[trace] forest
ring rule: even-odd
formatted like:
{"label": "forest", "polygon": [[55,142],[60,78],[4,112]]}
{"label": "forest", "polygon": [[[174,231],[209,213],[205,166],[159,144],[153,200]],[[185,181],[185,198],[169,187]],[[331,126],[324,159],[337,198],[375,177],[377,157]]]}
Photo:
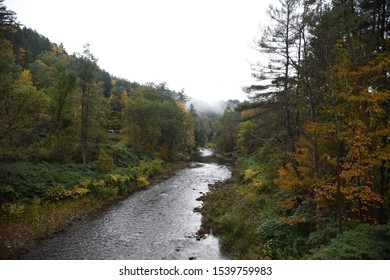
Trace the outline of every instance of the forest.
{"label": "forest", "polygon": [[[78,53],[68,54],[62,44],[58,45],[37,32],[18,23],[16,14],[8,9],[0,0],[0,215],[0,258],[15,258],[40,240],[54,235],[76,220],[96,212],[105,206],[149,185],[151,181],[168,176],[179,162],[186,161],[196,148],[196,139],[204,139],[204,135],[212,128],[198,129],[197,113],[193,106],[186,105],[187,98],[183,91],[177,92],[170,90],[166,84],[142,84],[115,77],[100,67],[88,44]],[[204,115],[201,122],[209,124],[213,121]]]}
{"label": "forest", "polygon": [[269,23],[256,42],[257,51],[269,58],[253,66],[253,76],[258,82],[245,88],[249,100],[241,104],[237,110],[226,110],[219,123],[214,140],[217,150],[230,154],[237,159],[235,175],[229,183],[218,186],[208,198],[204,211],[204,224],[220,235],[221,246],[234,259],[390,259],[390,151],[389,147],[390,79],[390,2],[380,0],[343,0],[321,1],[280,0],[280,5],[268,9]]}
{"label": "forest", "polygon": [[116,77],[98,66],[98,60],[87,43],[78,53],[68,54],[62,44],[56,44],[37,32],[20,24],[15,13],[0,0],[0,259],[17,258],[41,240],[54,236],[76,221],[94,213],[161,178],[165,178],[194,154],[197,147],[213,147],[220,156],[229,158],[234,162],[232,179],[213,185],[204,200],[202,211],[202,227],[218,236],[223,253],[231,259],[390,259],[390,131],[389,124],[390,102],[390,3],[385,0],[283,0],[268,9],[269,24],[259,32],[255,43],[261,59],[252,66],[252,75],[257,82],[244,88],[248,97],[246,101],[231,101],[223,103],[227,108],[221,116],[216,112],[198,110],[184,93],[169,89],[168,84],[143,84]]}

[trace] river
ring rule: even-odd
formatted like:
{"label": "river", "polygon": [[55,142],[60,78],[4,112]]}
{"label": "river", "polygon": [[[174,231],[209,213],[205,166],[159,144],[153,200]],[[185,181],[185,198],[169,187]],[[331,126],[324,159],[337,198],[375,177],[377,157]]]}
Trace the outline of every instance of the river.
{"label": "river", "polygon": [[[219,247],[218,239],[210,234],[200,239],[196,234],[201,224],[201,214],[194,210],[203,204],[195,199],[208,192],[208,184],[228,179],[232,174],[225,165],[208,162],[194,162],[187,168],[180,170],[172,177],[145,190],[135,193],[128,198],[112,206],[105,212],[97,216],[83,220],[57,236],[44,242],[22,257],[26,259],[127,259],[143,260],[178,259],[186,260],[191,259],[223,259]],[[201,157],[206,158],[211,156],[212,151],[207,149],[200,149]]]}

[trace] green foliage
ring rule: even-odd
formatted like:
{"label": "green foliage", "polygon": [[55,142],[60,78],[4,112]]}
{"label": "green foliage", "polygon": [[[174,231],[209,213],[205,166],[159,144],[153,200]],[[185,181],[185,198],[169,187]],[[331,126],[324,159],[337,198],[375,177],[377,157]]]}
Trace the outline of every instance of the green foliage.
{"label": "green foliage", "polygon": [[367,224],[358,225],[355,229],[349,230],[331,240],[328,246],[323,247],[307,257],[311,259],[331,259],[346,260],[350,259],[371,260],[390,260],[390,223],[383,225],[371,226]]}
{"label": "green foliage", "polygon": [[115,160],[115,165],[118,167],[126,167],[138,165],[140,161],[140,159],[148,157],[145,154],[131,150],[133,149],[127,148],[122,148],[120,149],[115,149],[112,151],[113,155],[113,157]]}
{"label": "green foliage", "polygon": [[219,226],[220,242],[222,250],[229,253],[233,258],[238,259],[248,259],[257,258],[253,251],[253,242],[257,243],[258,239],[257,236],[254,234],[253,225],[251,221],[243,211],[245,209],[233,208],[233,210],[220,217],[219,221]]}
{"label": "green foliage", "polygon": [[87,188],[90,190],[92,194],[98,198],[105,199],[112,198],[110,197],[115,197],[118,193],[119,189],[114,185],[112,184],[108,185],[106,181],[103,179],[99,180],[93,179],[94,180],[90,180],[87,184]]}
{"label": "green foliage", "polygon": [[[114,77],[98,67],[97,61],[87,44],[81,52],[71,56],[67,54],[63,46],[54,44],[33,30],[14,25],[16,16],[2,4],[1,9],[2,14],[0,51],[0,161],[30,161],[39,162],[43,161],[62,163],[80,163],[87,164],[94,160],[94,167],[103,172],[110,172],[113,164],[106,154],[97,152],[103,147],[110,156],[116,148],[126,143],[152,156],[157,156],[169,160],[176,160],[185,155],[194,147],[194,123],[184,105],[185,96],[169,89],[165,83],[159,85],[149,84],[142,87],[137,83]],[[119,161],[124,157],[111,155]]]}
{"label": "green foliage", "polygon": [[231,152],[235,149],[236,145],[236,141],[235,136],[237,133],[237,129],[239,117],[239,113],[236,112],[229,107],[225,111],[223,115],[217,122],[217,127],[213,138],[213,142],[216,146],[217,150],[221,151],[226,153]]}
{"label": "green foliage", "polygon": [[329,243],[331,239],[335,238],[338,234],[338,227],[337,220],[333,218],[325,218],[327,219],[322,219],[318,221],[317,222],[317,228],[309,234],[306,243],[308,246],[308,248],[319,248],[319,247]]}
{"label": "green foliage", "polygon": [[261,250],[261,254],[264,258],[271,259],[296,259],[301,258],[305,250],[305,239],[300,230],[295,227],[295,228],[285,223],[278,217],[263,217],[257,229],[257,233],[260,238]]}
{"label": "green foliage", "polygon": [[175,160],[178,156],[180,151],[184,151],[194,146],[194,140],[193,125],[189,120],[189,113],[165,91],[151,86],[147,87],[143,86],[135,89],[131,92],[132,98],[128,100],[126,107],[124,111],[125,117],[125,123],[123,131],[125,135],[126,142],[130,143],[138,149],[150,154],[160,157],[166,160]]}
{"label": "green foliage", "polygon": [[20,73],[18,78],[14,81],[10,90],[1,95],[0,112],[0,117],[2,121],[0,127],[0,141],[1,145],[0,152],[0,158],[14,157],[18,158],[28,158],[24,152],[37,138],[37,134],[46,119],[45,112],[47,108],[48,100],[44,93],[36,90],[31,83],[31,75],[26,69]]}
{"label": "green foliage", "polygon": [[0,204],[11,203],[28,203],[37,197],[48,202],[77,198],[84,196],[91,196],[99,198],[113,198],[130,193],[136,189],[147,186],[151,177],[163,174],[166,170],[165,162],[160,159],[150,159],[145,154],[139,153],[133,153],[126,149],[115,150],[114,155],[122,155],[118,162],[119,166],[115,165],[115,159],[104,150],[100,150],[98,158],[91,167],[80,165],[67,165],[43,163],[16,163],[0,164]]}
{"label": "green foliage", "polygon": [[68,190],[77,185],[82,181],[88,178],[92,178],[97,175],[87,167],[83,167],[78,165],[65,165],[42,163],[37,164],[27,163],[9,163],[9,164],[0,164],[0,177],[2,193],[8,194],[1,198],[8,197],[6,201],[15,201],[37,197],[47,198],[56,197],[58,193],[63,193]]}
{"label": "green foliage", "polygon": [[153,175],[159,175],[163,173],[164,171],[164,161],[157,159],[152,160],[148,159],[142,159],[139,163],[139,164],[131,168],[132,172],[138,175],[147,177],[148,178],[152,176]]}
{"label": "green foliage", "polygon": [[144,155],[140,158],[135,154],[128,152],[123,154],[130,160],[125,166],[123,157],[120,163],[125,167],[118,167],[114,165],[114,159],[106,151],[102,150],[93,168],[88,166],[76,165],[66,165],[43,163],[34,164],[30,163],[9,163],[0,165],[0,204],[9,202],[28,201],[37,197],[49,201],[53,201],[88,195],[89,191],[91,195],[95,195],[100,198],[107,197],[113,197],[119,194],[125,194],[132,191],[137,185],[138,180],[142,187],[146,186],[149,178],[160,175],[166,171],[165,162],[157,158],[152,160]]}
{"label": "green foliage", "polygon": [[98,159],[92,164],[93,168],[100,172],[107,173],[113,170],[114,161],[113,157],[108,154],[105,150],[101,149],[100,151],[99,149]]}

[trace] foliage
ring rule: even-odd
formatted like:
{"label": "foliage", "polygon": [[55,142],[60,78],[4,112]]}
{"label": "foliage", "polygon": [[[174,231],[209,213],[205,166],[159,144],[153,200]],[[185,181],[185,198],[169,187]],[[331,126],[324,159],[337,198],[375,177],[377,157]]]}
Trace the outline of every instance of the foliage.
{"label": "foliage", "polygon": [[[146,182],[150,178],[154,176],[161,175],[165,170],[165,166],[163,161],[158,159],[138,159],[136,164],[130,164],[125,168],[118,168],[113,163],[113,158],[102,150],[102,157],[98,160],[94,169],[87,166],[77,165],[66,165],[42,163],[37,164],[27,163],[20,163],[4,164],[0,165],[0,204],[8,203],[27,202],[37,197],[45,200],[52,201],[76,197],[92,194],[93,195],[98,194],[99,197],[110,196],[115,196],[118,192],[122,194],[127,193],[137,187],[137,182]],[[141,186],[142,187],[146,186],[146,183]]]}
{"label": "foliage", "polygon": [[98,61],[87,44],[81,52],[69,55],[62,44],[58,45],[36,32],[17,23],[15,13],[7,9],[2,0],[0,0],[0,240],[0,258],[18,255],[21,249],[31,246],[30,242],[52,235],[71,223],[75,218],[79,218],[150,184],[151,178],[166,173],[167,167],[164,160],[173,161],[187,158],[195,146],[194,119],[185,106],[185,91],[176,92],[169,89],[165,83],[141,85],[112,75],[98,66]]}
{"label": "foliage", "polygon": [[167,160],[175,160],[186,155],[195,146],[194,131],[195,123],[184,105],[185,97],[183,92],[178,93],[169,89],[165,83],[157,85],[148,84],[141,87],[138,83],[114,77],[98,66],[96,58],[88,45],[84,46],[82,52],[69,56],[62,45],[54,44],[36,32],[17,25],[15,13],[8,10],[1,1],[0,75],[0,160],[5,161],[43,161],[61,163],[80,163],[87,164],[94,162],[99,170],[110,171],[109,163],[102,168],[103,154],[99,155],[99,150],[103,149],[110,155],[117,147],[129,145],[152,156],[159,156]]}
{"label": "foliage", "polygon": [[[16,258],[21,250],[31,247],[31,242],[52,235],[68,225],[77,218],[81,218],[85,215],[126,196],[133,192],[146,187],[150,184],[151,178],[161,175],[167,171],[166,163],[159,159],[150,159],[144,154],[131,153],[127,150],[126,156],[121,159],[121,167],[111,165],[113,158],[109,157],[110,172],[107,168],[99,171],[87,165],[75,164],[70,165],[47,163],[16,163],[0,164],[0,237],[3,242],[0,245],[0,258]],[[96,166],[106,167],[106,153]],[[132,159],[125,164],[125,159]],[[22,235],[24,240],[19,240]]]}
{"label": "foliage", "polygon": [[125,123],[123,131],[126,136],[126,141],[133,144],[136,148],[144,151],[150,154],[153,154],[166,160],[174,160],[178,155],[179,151],[185,151],[192,148],[195,144],[194,139],[194,129],[189,114],[182,104],[172,99],[168,93],[163,90],[149,86],[150,87],[140,87],[132,91],[133,98],[128,101],[125,110]]}
{"label": "foliage", "polygon": [[[370,237],[368,232],[382,231],[389,219],[389,137],[389,40],[388,36],[390,5],[385,1],[315,1],[281,0],[278,6],[271,6],[268,11],[271,22],[257,42],[258,51],[269,57],[254,66],[252,75],[258,82],[246,88],[249,95],[249,101],[242,103],[234,113],[239,117],[228,119],[234,112],[227,112],[220,120],[214,143],[219,150],[232,152],[238,155],[237,182],[230,190],[236,198],[229,202],[233,207],[224,207],[211,225],[217,228],[220,217],[226,216],[229,225],[239,223],[237,213],[258,211],[251,201],[261,201],[261,207],[269,207],[257,213],[258,219],[249,218],[257,233],[258,242],[253,238],[250,250],[258,252],[256,258],[302,258],[311,251],[319,249],[317,258],[389,258],[385,250],[379,250],[379,246],[388,247],[388,241],[375,243],[375,237]],[[234,234],[234,227],[230,226],[221,238]],[[225,197],[226,191],[216,190],[215,196]],[[350,241],[359,244],[355,251],[349,248]],[[340,251],[335,250],[339,244]]]}
{"label": "foliage", "polygon": [[84,209],[91,201],[97,204],[112,201],[149,184],[152,176],[163,173],[166,167],[162,160],[171,161],[185,158],[196,145],[214,145],[218,151],[236,155],[238,159],[234,177],[229,184],[219,186],[205,199],[203,223],[220,235],[222,248],[234,258],[295,258],[376,259],[389,258],[389,252],[390,184],[389,132],[390,92],[389,72],[390,60],[389,22],[390,6],[389,1],[322,1],[280,0],[280,5],[269,7],[270,25],[263,30],[261,38],[256,42],[260,52],[269,57],[253,67],[252,75],[258,82],[245,88],[250,98],[236,109],[228,107],[219,121],[216,114],[196,112],[193,106],[186,109],[184,91],[176,92],[169,89],[165,83],[142,85],[112,76],[98,67],[97,60],[87,44],[80,54],[68,55],[63,46],[54,44],[35,31],[18,25],[15,14],[0,1],[0,194],[1,236],[0,253],[24,238],[12,238],[13,227],[17,225],[20,236],[26,237],[21,232],[30,233],[28,225],[39,221],[41,235],[50,226],[52,232],[62,223],[67,224],[66,215],[73,211],[69,208]]}
{"label": "foliage", "polygon": [[213,138],[213,142],[215,143],[218,150],[222,152],[232,152],[236,145],[235,135],[236,135],[238,123],[238,119],[239,115],[235,111],[228,106],[222,117],[218,119],[217,123],[217,127]]}
{"label": "foliage", "polygon": [[261,254],[263,258],[270,259],[297,259],[301,257],[305,251],[305,238],[296,226],[294,228],[284,222],[278,217],[263,217],[263,219],[260,223],[256,231],[259,236],[261,245]]}
{"label": "foliage", "polygon": [[112,156],[110,156],[107,152],[102,149],[99,152],[98,158],[93,164],[94,168],[98,171],[107,173],[108,172],[112,171],[114,163]]}
{"label": "foliage", "polygon": [[349,260],[353,259],[368,260],[386,260],[390,259],[390,246],[389,242],[390,234],[390,225],[388,224],[377,226],[372,226],[365,224],[361,225],[358,225],[355,229],[349,230],[331,240],[329,245],[318,250],[307,257],[313,259],[328,259]]}
{"label": "foliage", "polygon": [[[240,160],[237,164],[233,178],[228,182],[216,185],[206,197],[202,211],[202,223],[205,227],[213,230],[213,233],[219,235],[221,245],[225,253],[231,257],[237,259],[255,259],[268,258],[271,257],[264,252],[262,243],[267,241],[262,240],[260,235],[258,229],[267,217],[275,217],[278,212],[277,208],[271,194],[274,190],[273,179],[276,173],[267,171],[272,169],[274,157],[272,160],[268,158],[267,147],[257,154],[259,155],[249,158]],[[256,170],[263,170],[266,172],[261,172]]]}

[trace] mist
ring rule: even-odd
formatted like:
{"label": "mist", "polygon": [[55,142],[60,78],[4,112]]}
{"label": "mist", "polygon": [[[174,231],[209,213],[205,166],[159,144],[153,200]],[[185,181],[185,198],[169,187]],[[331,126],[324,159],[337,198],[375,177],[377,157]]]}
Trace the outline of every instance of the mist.
{"label": "mist", "polygon": [[240,102],[239,100],[215,101],[205,101],[191,97],[189,97],[187,102],[186,104],[188,108],[191,104],[193,104],[198,114],[199,113],[213,113],[218,115],[222,115],[227,107],[230,106],[230,108],[234,109]]}

